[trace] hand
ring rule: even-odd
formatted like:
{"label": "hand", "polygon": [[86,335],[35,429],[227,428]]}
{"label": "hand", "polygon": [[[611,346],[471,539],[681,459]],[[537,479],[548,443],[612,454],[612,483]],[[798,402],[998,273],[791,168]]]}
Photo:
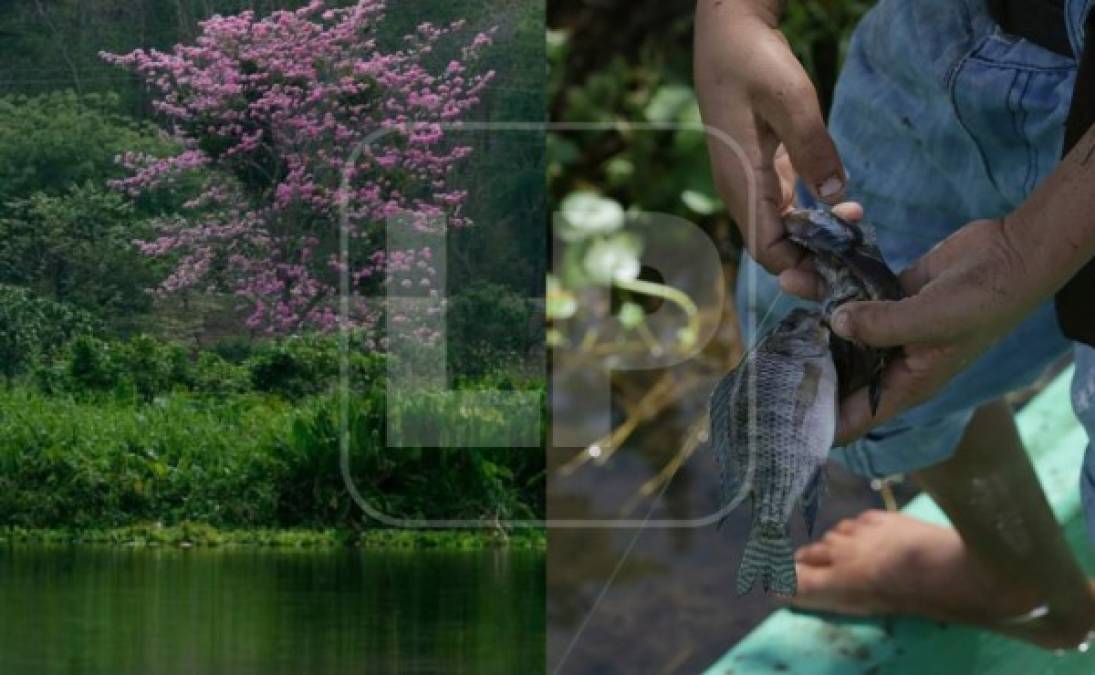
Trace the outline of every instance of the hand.
{"label": "hand", "polygon": [[841,403],[836,443],[844,444],[864,434],[867,430],[930,398],[993,343],[1006,334],[1053,292],[1052,270],[1044,273],[1029,263],[1023,247],[1015,246],[1011,228],[1001,220],[980,220],[969,223],[948,237],[900,275],[901,284],[909,297],[899,301],[850,302],[834,312],[831,325],[836,334],[876,347],[905,346],[901,355],[890,363],[883,377],[880,407],[876,416],[871,416],[866,388],[853,393]]}
{"label": "hand", "polygon": [[[823,201],[834,204],[842,198],[846,179],[839,155],[825,125],[815,89],[778,28],[778,3],[766,0],[700,0],[697,7],[694,69],[699,102],[705,124],[732,137],[744,152],[746,165],[726,140],[708,133],[708,143],[716,184],[740,230],[750,253],[767,271],[776,274],[806,263],[806,252],[786,239],[780,216],[791,205],[796,171]],[[748,173],[756,177],[756,230],[750,233]]]}

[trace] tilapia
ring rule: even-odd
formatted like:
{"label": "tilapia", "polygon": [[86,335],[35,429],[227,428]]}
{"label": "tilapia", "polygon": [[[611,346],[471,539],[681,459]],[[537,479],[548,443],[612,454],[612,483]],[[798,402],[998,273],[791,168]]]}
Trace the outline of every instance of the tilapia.
{"label": "tilapia", "polygon": [[808,529],[812,531],[821,489],[822,469],[835,436],[838,379],[829,346],[829,334],[820,312],[800,308],[794,310],[729,374],[720,381],[711,398],[711,435],[714,452],[722,468],[722,502],[731,510],[747,496],[752,498],[752,526],[739,571],[737,586],[739,595],[748,592],[758,577],[764,589],[788,596],[795,593],[796,581],[789,527],[792,511],[800,496]]}
{"label": "tilapia", "polygon": [[752,498],[752,525],[738,573],[737,593],[747,593],[759,577],[765,591],[792,596],[797,588],[789,525],[795,504],[801,502],[808,532],[812,535],[823,484],[823,467],[834,440],[840,398],[852,391],[867,385],[872,412],[876,411],[880,399],[882,374],[896,350],[875,350],[831,334],[827,325],[834,309],[849,301],[901,298],[900,282],[885,262],[869,225],[859,225],[820,210],[802,210],[789,213],[784,220],[790,239],[810,251],[826,287],[826,296],[819,309],[793,309],[717,386],[710,400],[711,444],[721,469],[723,511],[728,513],[748,497]]}

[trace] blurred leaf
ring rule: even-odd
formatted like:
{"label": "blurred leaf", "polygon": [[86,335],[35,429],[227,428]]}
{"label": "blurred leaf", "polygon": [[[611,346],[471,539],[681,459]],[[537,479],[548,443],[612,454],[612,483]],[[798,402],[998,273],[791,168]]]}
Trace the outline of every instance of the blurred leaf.
{"label": "blurred leaf", "polygon": [[686,108],[695,102],[695,94],[691,88],[683,85],[672,84],[659,87],[645,108],[644,115],[648,121],[656,123],[668,123],[677,121]]}
{"label": "blurred leaf", "polygon": [[638,327],[645,320],[645,312],[641,306],[633,302],[626,302],[622,304],[618,313],[618,318],[625,327],[631,329]]}
{"label": "blurred leaf", "polygon": [[723,207],[721,201],[712,195],[702,193],[696,190],[685,190],[681,195],[682,202],[692,210],[701,215],[711,215]]}

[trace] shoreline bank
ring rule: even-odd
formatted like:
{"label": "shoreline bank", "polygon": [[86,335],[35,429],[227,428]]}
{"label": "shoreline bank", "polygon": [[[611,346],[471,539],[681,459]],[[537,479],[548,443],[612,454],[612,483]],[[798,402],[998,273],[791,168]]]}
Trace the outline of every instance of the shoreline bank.
{"label": "shoreline bank", "polygon": [[32,528],[8,527],[0,528],[0,545],[28,544],[99,545],[139,548],[167,547],[180,549],[199,548],[244,547],[291,549],[359,548],[366,550],[471,550],[502,549],[536,551],[546,551],[546,533],[543,529],[499,530],[410,529],[383,529],[358,531],[330,529],[220,529],[200,523],[184,523],[179,525],[141,524],[109,528]]}

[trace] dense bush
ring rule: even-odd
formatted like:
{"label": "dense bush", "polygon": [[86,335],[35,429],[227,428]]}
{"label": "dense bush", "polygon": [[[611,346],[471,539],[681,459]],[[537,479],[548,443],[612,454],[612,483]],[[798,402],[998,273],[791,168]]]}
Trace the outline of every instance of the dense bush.
{"label": "dense bush", "polygon": [[90,181],[102,187],[107,179],[123,176],[124,169],[114,161],[122,151],[136,149],[154,154],[166,152],[172,145],[161,139],[152,128],[117,113],[118,97],[112,94],[92,94],[81,97],[70,91],[31,96],[0,96],[0,207],[13,199],[28,197],[36,193],[59,195],[73,187]]}
{"label": "dense bush", "polygon": [[448,355],[451,369],[462,375],[479,376],[499,370],[500,366],[519,367],[527,364],[529,350],[543,342],[542,319],[530,300],[499,284],[480,283],[460,292],[450,299],[447,313]]}
{"label": "dense bush", "polygon": [[36,192],[28,197],[9,201],[0,217],[0,283],[16,284],[34,289],[40,295],[77,306],[121,324],[135,313],[147,311],[152,303],[147,290],[157,282],[154,270],[147,257],[141,255],[133,243],[144,231],[134,207],[121,196],[89,181],[59,193]]}
{"label": "dense bush", "polygon": [[[335,336],[293,337],[245,344],[237,341],[230,342],[224,349],[230,360],[215,350],[194,353],[182,344],[139,334],[126,340],[108,340],[86,335],[76,338],[59,350],[55,357],[42,362],[35,371],[39,386],[45,393],[70,395],[86,400],[107,394],[123,400],[136,398],[147,403],[160,395],[181,391],[212,395],[224,395],[251,391],[276,395],[289,401],[334,390],[339,383],[340,371],[339,343]],[[352,390],[359,393],[368,389],[384,371],[383,357],[364,352],[358,339],[350,339],[347,354],[347,372]]]}
{"label": "dense bush", "polygon": [[339,375],[339,355],[337,342],[331,338],[301,337],[292,337],[281,340],[264,343],[246,362],[250,372],[252,386],[257,390],[280,394],[289,398],[298,398],[331,388],[336,382]]}
{"label": "dense bush", "polygon": [[162,341],[140,334],[127,341],[109,341],[90,336],[80,336],[67,345],[57,357],[39,366],[35,373],[40,387],[47,393],[67,393],[86,399],[107,391],[119,398],[137,398],[148,403],[160,395],[176,389],[190,388],[195,379],[187,350],[180,345]]}
{"label": "dense bush", "polygon": [[201,520],[213,523],[253,524],[276,509],[279,468],[275,449],[288,432],[288,406],[245,398],[210,407],[185,398],[171,398],[155,406],[135,407],[121,403],[83,403],[61,398],[48,398],[16,388],[0,396],[0,523],[31,527],[78,526],[114,526],[142,520]]}
{"label": "dense bush", "polygon": [[0,373],[7,379],[26,370],[38,359],[49,355],[74,336],[90,332],[96,328],[95,320],[85,312],[69,306],[36,297],[26,289],[0,284]]}
{"label": "dense bush", "polygon": [[[325,395],[291,404],[278,398],[249,394],[229,396],[215,402],[185,394],[164,395],[149,406],[111,400],[84,402],[68,397],[52,397],[18,386],[0,393],[0,523],[25,527],[108,527],[158,519],[169,525],[194,519],[223,527],[334,527],[359,525],[364,517],[346,487],[340,467],[339,398]],[[498,518],[542,516],[543,454],[540,448],[387,448],[385,444],[385,408],[382,390],[351,399],[348,422],[350,475],[360,494],[381,512],[401,517]],[[464,420],[482,433],[507,420],[488,416]],[[436,419],[452,413],[437,405],[432,413]],[[427,397],[419,405],[442,399]]]}

